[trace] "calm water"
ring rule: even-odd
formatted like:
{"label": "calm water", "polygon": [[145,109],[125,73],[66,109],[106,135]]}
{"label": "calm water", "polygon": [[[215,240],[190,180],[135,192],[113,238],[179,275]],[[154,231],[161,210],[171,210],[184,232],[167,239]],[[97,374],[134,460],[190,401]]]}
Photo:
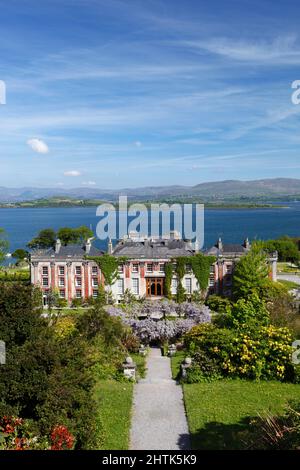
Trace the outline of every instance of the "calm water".
{"label": "calm water", "polygon": [[[250,240],[256,238],[266,239],[273,238],[283,235],[300,236],[300,202],[288,203],[289,207],[285,209],[235,209],[209,210],[205,211],[205,246],[212,246],[220,235],[225,242],[239,243],[248,236]],[[85,225],[90,227],[95,231],[99,218],[94,207],[82,208],[36,208],[0,209],[0,226],[6,230],[10,243],[9,251],[13,252],[16,248],[24,247],[41,229],[50,227],[56,229],[65,226],[76,227],[80,225]],[[105,248],[106,242],[97,240],[95,244],[100,248]]]}

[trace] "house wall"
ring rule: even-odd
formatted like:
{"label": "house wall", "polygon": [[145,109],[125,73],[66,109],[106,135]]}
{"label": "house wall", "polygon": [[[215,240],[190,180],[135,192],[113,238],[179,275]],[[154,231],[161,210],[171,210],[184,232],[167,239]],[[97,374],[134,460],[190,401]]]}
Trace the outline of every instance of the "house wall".
{"label": "house wall", "polygon": [[[88,260],[31,260],[31,280],[33,284],[40,286],[45,296],[50,288],[62,291],[69,304],[78,296],[79,291],[82,298],[86,299],[97,294],[99,284],[105,282],[99,268],[95,262]],[[165,278],[165,274],[163,265],[171,260],[163,259],[159,260],[155,259],[133,259],[126,262],[119,273],[119,278],[111,288],[113,298],[117,301],[121,301],[124,293],[127,289],[133,293],[133,288],[138,286],[138,292],[134,293],[137,298],[146,296],[146,282],[147,278]],[[208,289],[210,294],[215,294],[230,296],[232,291],[232,279],[235,266],[240,257],[220,257],[211,267]],[[183,285],[186,289],[186,281],[190,280],[191,284],[191,293],[198,291],[199,289],[198,283],[192,271],[186,273],[183,279]],[[276,281],[277,262],[277,258],[275,257],[269,259],[270,267],[270,278]],[[64,274],[60,276],[60,268],[64,268]],[[152,272],[147,268],[152,264]],[[175,274],[173,278],[175,284],[177,279]],[[175,285],[174,287],[172,294],[176,293]],[[62,286],[62,278],[65,282]],[[97,274],[94,272],[97,268]]]}
{"label": "house wall", "polygon": [[[92,261],[73,261],[61,260],[50,261],[46,260],[31,261],[31,280],[32,284],[40,286],[45,296],[50,289],[59,291],[61,298],[65,298],[70,304],[72,299],[78,297],[85,299],[92,296],[98,291],[98,286],[102,280],[101,273],[96,263]],[[95,271],[97,268],[97,274]]]}

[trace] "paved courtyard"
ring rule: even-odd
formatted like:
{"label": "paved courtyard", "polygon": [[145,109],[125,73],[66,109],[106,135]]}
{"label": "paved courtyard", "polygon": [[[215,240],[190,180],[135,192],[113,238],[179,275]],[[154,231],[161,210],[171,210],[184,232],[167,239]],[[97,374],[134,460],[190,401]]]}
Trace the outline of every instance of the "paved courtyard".
{"label": "paved courtyard", "polygon": [[130,439],[130,448],[133,450],[166,450],[189,449],[190,445],[189,435],[183,400],[182,387],[172,380],[171,373],[170,358],[161,356],[160,348],[151,348],[147,360],[147,374],[146,378],[141,380],[135,385],[132,424]]}

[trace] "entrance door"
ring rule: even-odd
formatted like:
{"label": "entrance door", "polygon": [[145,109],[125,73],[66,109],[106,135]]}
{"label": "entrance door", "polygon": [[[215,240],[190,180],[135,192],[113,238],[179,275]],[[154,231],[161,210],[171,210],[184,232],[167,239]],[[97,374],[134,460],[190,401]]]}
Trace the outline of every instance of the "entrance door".
{"label": "entrance door", "polygon": [[162,296],[163,294],[163,278],[147,278],[146,281],[146,288],[147,296]]}

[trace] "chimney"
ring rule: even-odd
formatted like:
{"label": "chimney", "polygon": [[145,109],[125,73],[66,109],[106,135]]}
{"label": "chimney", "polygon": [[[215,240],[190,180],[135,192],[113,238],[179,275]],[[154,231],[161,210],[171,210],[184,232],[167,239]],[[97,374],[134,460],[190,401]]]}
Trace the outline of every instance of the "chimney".
{"label": "chimney", "polygon": [[223,248],[223,244],[220,236],[217,243],[217,247],[221,252]]}
{"label": "chimney", "polygon": [[199,253],[199,243],[197,237],[194,243],[194,251],[195,253]]}
{"label": "chimney", "polygon": [[88,238],[85,245],[85,251],[88,255],[90,253],[91,247],[92,246],[91,243],[92,238]]}
{"label": "chimney", "polygon": [[111,238],[109,238],[108,242],[108,246],[107,251],[109,255],[110,253],[110,256],[113,252],[113,246]]}
{"label": "chimney", "polygon": [[58,254],[60,250],[61,246],[61,242],[60,239],[57,239],[55,245],[55,254]]}
{"label": "chimney", "polygon": [[247,237],[244,242],[244,246],[246,249],[250,249],[250,243],[248,237]]}
{"label": "chimney", "polygon": [[180,238],[180,233],[176,230],[170,230],[170,239],[173,240],[179,240]]}

